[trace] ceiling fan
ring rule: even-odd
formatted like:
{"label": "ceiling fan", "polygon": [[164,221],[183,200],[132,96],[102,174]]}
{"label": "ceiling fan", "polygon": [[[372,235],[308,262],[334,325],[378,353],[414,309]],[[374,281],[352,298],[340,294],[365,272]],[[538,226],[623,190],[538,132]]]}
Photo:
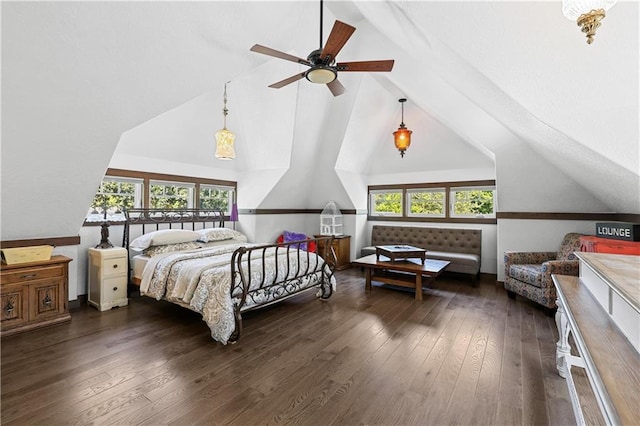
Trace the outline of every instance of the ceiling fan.
{"label": "ceiling fan", "polygon": [[322,34],[323,22],[323,1],[320,0],[320,48],[311,52],[306,59],[301,58],[257,44],[251,47],[251,51],[302,64],[311,67],[305,71],[270,85],[271,88],[280,88],[299,80],[304,77],[311,82],[321,84],[326,84],[334,96],[338,96],[344,93],[345,89],[338,79],[338,72],[388,72],[392,70],[395,60],[384,60],[349,62],[335,62],[336,57],[356,29],[356,28],[340,21],[336,20],[326,43],[323,48],[323,38]]}

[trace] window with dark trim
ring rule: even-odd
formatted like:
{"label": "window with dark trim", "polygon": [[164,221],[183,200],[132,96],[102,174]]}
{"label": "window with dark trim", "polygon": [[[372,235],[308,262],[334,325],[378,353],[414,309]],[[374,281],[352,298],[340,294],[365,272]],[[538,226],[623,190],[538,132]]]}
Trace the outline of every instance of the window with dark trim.
{"label": "window with dark trim", "polygon": [[125,209],[134,207],[172,209],[189,208],[220,209],[224,211],[226,215],[230,215],[231,207],[236,201],[237,182],[176,175],[163,174],[114,169],[108,169],[89,209],[85,223],[101,221],[106,207],[109,216],[116,214]]}
{"label": "window with dark trim", "polygon": [[484,223],[496,223],[495,206],[495,180],[490,180],[480,181],[446,182],[407,184],[376,185],[368,187],[368,220],[459,222]]}

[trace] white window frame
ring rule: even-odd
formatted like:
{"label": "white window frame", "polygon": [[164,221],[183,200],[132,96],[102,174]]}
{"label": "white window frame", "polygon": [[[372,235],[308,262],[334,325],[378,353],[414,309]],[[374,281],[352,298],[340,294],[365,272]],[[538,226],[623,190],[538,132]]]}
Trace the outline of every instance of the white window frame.
{"label": "white window frame", "polygon": [[187,202],[187,206],[184,208],[193,208],[194,204],[195,194],[195,184],[186,182],[175,181],[153,180],[149,180],[149,205],[152,206],[152,199],[159,198],[150,192],[153,185],[168,186],[183,187],[188,189]]}
{"label": "white window frame", "polygon": [[[99,187],[94,196],[94,198],[100,194],[104,194],[123,195],[119,193],[107,193],[100,191],[100,190],[105,182],[115,182],[119,184],[123,183],[134,184],[134,208],[138,208],[142,207],[143,189],[144,182],[143,179],[120,177],[111,177],[105,176],[101,182]],[[85,220],[92,221],[97,221],[97,216],[94,211],[94,207],[89,207]],[[111,208],[108,208],[108,215],[113,215],[116,211]],[[99,214],[103,219],[103,211]]]}
{"label": "white window frame", "polygon": [[[235,199],[235,188],[230,186],[219,185],[207,184],[199,184],[199,190],[208,189],[221,190],[228,191],[227,204],[228,208],[223,212],[229,216],[231,213],[231,209]],[[200,204],[202,201],[202,195],[200,192],[199,196]]]}
{"label": "white window frame", "polygon": [[[425,188],[407,189],[405,198],[407,217],[437,217],[442,218],[446,217],[447,197],[447,193],[446,188],[442,187],[437,188]],[[411,195],[415,193],[426,193],[424,192],[437,193],[443,193],[442,208],[442,214],[432,213],[411,213]]]}
{"label": "white window frame", "polygon": [[[403,215],[402,208],[403,210],[403,201],[404,197],[402,189],[386,189],[384,190],[371,190],[369,193],[369,212],[370,216],[385,217],[402,217]],[[400,201],[400,205],[401,209],[400,213],[384,212],[379,212],[375,210],[376,203],[375,202],[375,196],[381,194],[387,194],[390,193],[399,193],[401,197]]]}
{"label": "white window frame", "polygon": [[[451,187],[449,193],[449,216],[453,218],[496,218],[496,190],[495,186],[486,186],[478,187],[470,186],[468,187]],[[493,212],[489,214],[465,214],[455,213],[455,206],[456,198],[455,193],[458,191],[492,191],[493,201],[492,205],[493,207]]]}

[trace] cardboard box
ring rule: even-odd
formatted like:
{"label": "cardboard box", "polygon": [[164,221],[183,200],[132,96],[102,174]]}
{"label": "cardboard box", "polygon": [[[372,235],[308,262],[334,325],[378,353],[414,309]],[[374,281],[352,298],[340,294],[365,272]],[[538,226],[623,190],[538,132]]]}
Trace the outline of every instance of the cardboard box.
{"label": "cardboard box", "polygon": [[606,223],[596,223],[596,236],[602,238],[612,239],[635,242],[640,241],[640,224],[624,222],[608,222]]}
{"label": "cardboard box", "polygon": [[49,260],[51,256],[54,247],[49,245],[42,245],[40,246],[35,246],[11,248],[6,248],[2,249],[1,254],[2,262],[8,265],[40,261]]}

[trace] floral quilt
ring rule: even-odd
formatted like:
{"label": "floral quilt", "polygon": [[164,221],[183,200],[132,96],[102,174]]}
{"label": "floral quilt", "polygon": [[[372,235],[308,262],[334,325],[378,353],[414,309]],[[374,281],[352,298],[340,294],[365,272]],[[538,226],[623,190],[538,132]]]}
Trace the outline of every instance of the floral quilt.
{"label": "floral quilt", "polygon": [[[176,303],[184,305],[201,314],[211,331],[211,336],[225,345],[235,329],[234,306],[241,298],[241,291],[231,297],[231,259],[233,252],[241,246],[250,247],[255,245],[244,243],[232,243],[232,244],[204,249],[160,254],[151,258],[145,267],[140,288],[141,294],[160,300],[164,299]],[[301,290],[319,285],[324,275],[325,282],[329,282],[328,277],[330,273],[322,258],[313,253],[295,250],[268,248],[265,252],[264,269],[262,259],[262,249],[251,253],[251,261],[243,260],[243,270],[249,281],[249,293],[243,309],[260,304],[270,303]],[[313,271],[317,266],[319,272],[302,278],[298,277],[306,271]],[[261,284],[261,283],[283,282],[275,286]],[[335,279],[331,276],[331,286],[335,288]],[[237,272],[236,283],[241,281]]]}

